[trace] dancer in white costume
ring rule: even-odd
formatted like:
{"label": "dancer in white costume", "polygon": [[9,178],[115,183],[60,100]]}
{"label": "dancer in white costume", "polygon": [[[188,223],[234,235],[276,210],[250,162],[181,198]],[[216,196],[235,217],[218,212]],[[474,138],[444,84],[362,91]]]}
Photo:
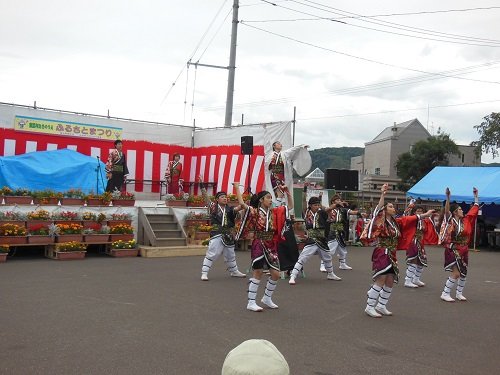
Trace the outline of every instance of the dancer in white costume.
{"label": "dancer in white costume", "polygon": [[227,196],[226,192],[221,191],[216,194],[215,198],[215,202],[210,201],[202,182],[201,176],[199,180],[203,197],[205,198],[211,220],[211,223],[214,227],[210,234],[210,238],[207,251],[202,265],[201,280],[208,281],[208,274],[212,266],[213,262],[217,260],[221,254],[223,254],[227,269],[232,277],[246,277],[245,274],[239,271],[236,263],[234,230],[235,224],[235,217],[238,211],[241,210],[241,206],[235,207],[231,207],[227,205]]}
{"label": "dancer in white costume", "polygon": [[307,237],[306,244],[300,255],[291,273],[289,283],[291,285],[295,285],[298,274],[302,271],[303,267],[310,257],[317,254],[324,263],[327,273],[327,280],[340,280],[340,278],[334,274],[332,263],[332,255],[327,243],[328,227],[327,219],[329,214],[321,208],[321,199],[318,197],[311,197],[306,206],[306,200],[307,186],[304,186],[303,199],[303,203],[304,211],[303,216],[307,232]]}
{"label": "dancer in white costume", "polygon": [[[347,251],[347,246],[345,242],[346,230],[348,231],[348,222],[349,215],[357,215],[358,211],[347,209],[347,202],[342,202],[341,197],[336,194],[330,199],[330,205],[328,209],[329,213],[328,219],[329,225],[328,245],[332,255],[338,254],[339,262],[339,269],[344,270],[351,270],[352,268],[346,263]],[[321,272],[326,272],[323,262],[321,262],[320,269]]]}

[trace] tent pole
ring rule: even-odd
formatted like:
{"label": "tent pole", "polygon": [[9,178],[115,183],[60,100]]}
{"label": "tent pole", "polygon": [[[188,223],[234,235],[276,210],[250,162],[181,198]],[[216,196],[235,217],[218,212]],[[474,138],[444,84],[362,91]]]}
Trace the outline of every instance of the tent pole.
{"label": "tent pole", "polygon": [[475,252],[480,251],[476,249],[476,243],[477,227],[477,218],[476,216],[474,227],[474,240],[473,251]]}

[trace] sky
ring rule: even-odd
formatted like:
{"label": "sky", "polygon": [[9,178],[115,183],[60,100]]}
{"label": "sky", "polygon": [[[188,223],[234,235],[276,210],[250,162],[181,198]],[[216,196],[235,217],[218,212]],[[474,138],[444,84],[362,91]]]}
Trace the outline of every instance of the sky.
{"label": "sky", "polygon": [[[449,134],[457,144],[468,144],[480,137],[473,126],[480,124],[484,116],[500,111],[500,4],[497,0],[405,0],[351,1],[313,0],[240,0],[237,42],[233,124],[244,124],[291,120],[296,106],[296,143],[306,143],[312,148],[352,146],[363,147],[387,126],[416,118],[434,135],[439,130]],[[2,0],[0,19],[0,102],[30,105],[89,113],[127,118],[204,127],[224,126],[228,70],[191,65],[186,62],[228,67],[233,0],[109,0],[103,1],[47,0]],[[483,162],[499,161],[488,155],[482,155]]]}

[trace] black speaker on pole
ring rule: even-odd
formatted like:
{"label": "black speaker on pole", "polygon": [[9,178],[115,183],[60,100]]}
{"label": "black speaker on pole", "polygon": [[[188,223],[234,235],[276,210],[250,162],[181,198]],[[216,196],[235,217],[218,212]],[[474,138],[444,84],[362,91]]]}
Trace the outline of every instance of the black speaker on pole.
{"label": "black speaker on pole", "polygon": [[241,154],[244,155],[252,155],[253,153],[253,136],[242,136],[241,139]]}
{"label": "black speaker on pole", "polygon": [[341,191],[358,191],[359,187],[358,180],[358,170],[336,169],[332,169],[330,168],[325,170],[325,177],[324,184],[326,189],[333,189]]}

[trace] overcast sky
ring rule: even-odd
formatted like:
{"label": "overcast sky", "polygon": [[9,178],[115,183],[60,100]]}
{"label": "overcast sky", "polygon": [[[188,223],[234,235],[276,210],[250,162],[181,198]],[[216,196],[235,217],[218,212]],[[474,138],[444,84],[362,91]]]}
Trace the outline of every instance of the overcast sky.
{"label": "overcast sky", "polygon": [[[243,113],[245,123],[292,120],[294,105],[297,109],[296,143],[308,143],[313,149],[323,147],[362,146],[391,124],[417,118],[433,134],[440,128],[460,144],[468,144],[479,137],[474,127],[484,116],[500,110],[500,2],[496,0],[399,0],[358,1],[308,0],[274,0],[240,0],[233,124],[240,123]],[[186,66],[187,61],[226,66],[229,60],[232,0],[86,0],[2,0],[0,16],[0,102],[32,105],[35,100],[38,106],[106,115],[108,108],[113,116],[180,124],[193,124],[203,127],[223,125],[227,85],[227,70]],[[490,162],[492,157],[483,156],[483,161]]]}

